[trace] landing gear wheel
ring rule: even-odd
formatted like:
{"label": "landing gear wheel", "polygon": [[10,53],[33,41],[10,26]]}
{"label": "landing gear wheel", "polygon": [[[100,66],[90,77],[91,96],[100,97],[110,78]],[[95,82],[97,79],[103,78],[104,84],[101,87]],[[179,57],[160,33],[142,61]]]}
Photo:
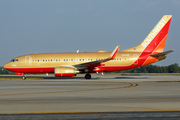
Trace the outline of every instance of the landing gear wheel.
{"label": "landing gear wheel", "polygon": [[22,80],[25,80],[27,78],[24,76],[23,75]]}
{"label": "landing gear wheel", "polygon": [[85,76],[85,79],[91,79],[91,76],[88,72]]}

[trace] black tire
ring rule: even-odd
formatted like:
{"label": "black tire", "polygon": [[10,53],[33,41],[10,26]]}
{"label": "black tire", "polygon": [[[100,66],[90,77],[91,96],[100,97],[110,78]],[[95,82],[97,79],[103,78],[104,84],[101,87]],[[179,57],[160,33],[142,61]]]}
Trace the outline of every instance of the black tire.
{"label": "black tire", "polygon": [[22,80],[25,80],[27,78],[24,76],[23,75]]}
{"label": "black tire", "polygon": [[88,72],[85,76],[85,79],[91,79],[91,76]]}

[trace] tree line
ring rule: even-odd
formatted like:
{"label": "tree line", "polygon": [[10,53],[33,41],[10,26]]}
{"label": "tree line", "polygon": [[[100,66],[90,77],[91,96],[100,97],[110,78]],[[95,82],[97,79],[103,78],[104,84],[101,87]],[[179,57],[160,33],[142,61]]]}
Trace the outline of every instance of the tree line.
{"label": "tree line", "polygon": [[164,66],[150,65],[143,66],[139,68],[130,69],[130,70],[121,71],[121,73],[180,73],[180,68],[178,64],[177,63],[173,63],[175,64],[172,64],[168,66]]}
{"label": "tree line", "polygon": [[[120,71],[120,73],[180,73],[180,68],[178,64],[177,63],[173,63],[175,64],[172,64],[168,66],[164,66],[150,65],[143,66],[139,68],[129,69],[131,70]],[[2,67],[0,67],[0,74],[14,74],[14,72],[9,71],[5,69]]]}
{"label": "tree line", "polygon": [[9,71],[5,69],[2,67],[0,67],[0,74],[14,74],[14,72]]}

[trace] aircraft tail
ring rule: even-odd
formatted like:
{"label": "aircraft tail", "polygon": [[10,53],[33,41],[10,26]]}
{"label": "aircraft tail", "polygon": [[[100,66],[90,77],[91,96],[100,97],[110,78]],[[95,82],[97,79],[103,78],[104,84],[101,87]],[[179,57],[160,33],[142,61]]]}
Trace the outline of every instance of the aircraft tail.
{"label": "aircraft tail", "polygon": [[[123,51],[126,51],[137,52],[141,53],[140,55],[135,62],[136,64],[137,62],[139,66],[142,66],[165,59],[166,58],[166,54],[167,52],[163,52],[164,50],[165,45],[168,32],[172,16],[173,15],[164,15],[161,19],[148,35],[142,42],[142,43],[135,47],[130,48]],[[142,60],[138,59],[140,58],[144,58]],[[169,53],[169,50],[168,52]]]}
{"label": "aircraft tail", "polygon": [[153,29],[143,41],[141,44],[133,48],[136,50],[138,50],[144,52],[148,52],[152,54],[159,53],[159,52],[163,52],[164,50],[165,45],[168,32],[172,16],[173,15],[164,15],[161,19]]}

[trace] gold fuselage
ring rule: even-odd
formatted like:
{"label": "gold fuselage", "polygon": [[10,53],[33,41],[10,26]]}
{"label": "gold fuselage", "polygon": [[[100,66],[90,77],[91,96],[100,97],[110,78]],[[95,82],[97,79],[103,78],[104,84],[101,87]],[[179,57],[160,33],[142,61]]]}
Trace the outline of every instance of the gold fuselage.
{"label": "gold fuselage", "polygon": [[[34,54],[30,54],[24,55],[14,58],[19,60],[16,62],[10,62],[6,64],[5,63],[5,67],[12,68],[27,68],[46,67],[54,67],[68,65],[75,65],[88,62],[95,61],[101,59],[106,59],[110,54],[110,52],[95,52],[87,53],[89,52],[86,52],[82,53],[48,53]],[[118,52],[115,59],[110,61],[109,61],[102,63],[106,66],[127,66],[133,64],[133,62],[137,59],[140,54],[140,52],[131,52],[133,53],[127,52]]]}

